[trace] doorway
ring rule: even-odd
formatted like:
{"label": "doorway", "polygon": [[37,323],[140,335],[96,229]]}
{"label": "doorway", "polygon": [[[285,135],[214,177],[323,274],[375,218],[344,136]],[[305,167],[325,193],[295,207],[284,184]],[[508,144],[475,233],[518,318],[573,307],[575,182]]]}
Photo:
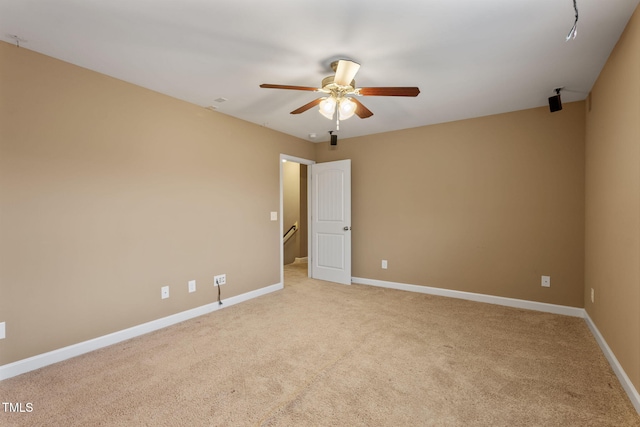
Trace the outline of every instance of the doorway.
{"label": "doorway", "polygon": [[[310,252],[310,220],[309,197],[310,192],[309,181],[310,166],[316,163],[312,160],[281,154],[280,159],[280,234],[287,243],[280,243],[280,281],[284,286],[284,265],[294,262],[296,258],[302,260],[306,258]],[[310,277],[310,270],[307,266],[307,276]]]}
{"label": "doorway", "polygon": [[308,250],[307,243],[308,230],[307,217],[307,165],[291,161],[283,161],[283,209],[282,213],[283,221],[283,251],[284,255],[283,264],[285,265],[307,261]]}
{"label": "doorway", "polygon": [[306,184],[302,184],[306,189],[305,196],[306,202],[297,200],[297,204],[302,206],[301,212],[306,209],[306,232],[300,233],[306,235],[302,240],[310,261],[306,263],[306,277],[346,284],[351,284],[351,161],[348,159],[317,164],[313,161],[281,154],[280,159],[280,235],[284,237],[280,241],[280,282],[284,287],[284,275],[285,253],[283,242],[284,238],[290,235],[297,227],[294,220],[286,218],[294,224],[284,223],[284,164],[291,162],[306,166]]}

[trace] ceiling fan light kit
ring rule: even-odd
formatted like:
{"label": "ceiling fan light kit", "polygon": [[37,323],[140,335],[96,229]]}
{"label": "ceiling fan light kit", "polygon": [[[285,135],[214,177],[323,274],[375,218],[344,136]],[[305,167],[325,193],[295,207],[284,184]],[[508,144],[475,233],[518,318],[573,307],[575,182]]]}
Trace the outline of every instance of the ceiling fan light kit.
{"label": "ceiling fan light kit", "polygon": [[393,96],[416,97],[420,92],[418,87],[383,87],[357,88],[354,78],[360,67],[358,63],[348,60],[338,60],[331,63],[331,68],[335,71],[335,75],[326,77],[322,81],[322,86],[318,88],[299,86],[268,84],[261,84],[260,88],[267,88],[297,90],[321,92],[327,95],[310,102],[290,113],[299,114],[308,110],[317,105],[320,113],[329,120],[333,120],[337,109],[336,129],[339,130],[339,121],[350,119],[354,114],[363,119],[370,117],[374,114],[354,97],[363,96]]}
{"label": "ceiling fan light kit", "polygon": [[338,108],[339,116],[340,120],[344,120],[348,119],[354,115],[356,110],[356,104],[352,100],[346,97],[339,99],[339,104]]}
{"label": "ceiling fan light kit", "polygon": [[336,107],[336,99],[332,96],[328,97],[324,97],[319,104],[319,111],[322,115],[328,119],[332,120],[333,119]]}

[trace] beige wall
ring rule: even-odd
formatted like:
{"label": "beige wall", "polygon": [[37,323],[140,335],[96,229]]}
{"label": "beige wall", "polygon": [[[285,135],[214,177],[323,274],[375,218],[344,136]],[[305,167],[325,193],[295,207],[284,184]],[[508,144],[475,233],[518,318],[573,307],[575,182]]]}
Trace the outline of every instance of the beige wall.
{"label": "beige wall", "polygon": [[[315,149],[310,143],[110,78],[0,41],[0,321],[6,321],[6,339],[0,341],[0,365],[86,340],[215,301],[212,275],[227,273],[227,284],[223,289],[223,298],[279,283],[279,223],[270,221],[269,212],[279,210],[279,153],[312,159]],[[170,284],[171,298],[160,300],[160,287]],[[197,279],[197,293],[187,293],[187,280]]]}
{"label": "beige wall", "polygon": [[[627,27],[610,56],[591,93],[591,111],[586,111],[586,247],[585,292],[586,310],[602,334],[636,388],[640,391],[640,8],[636,10]],[[591,303],[590,290],[594,289],[595,303]]]}
{"label": "beige wall", "polygon": [[[566,104],[561,112],[550,114],[547,107],[350,139],[340,140],[335,150],[326,143],[317,145],[316,161],[352,158],[352,176],[353,276],[358,277],[465,291],[579,307],[583,307],[584,225],[584,102]],[[551,275],[551,288],[541,288],[541,275]],[[381,259],[388,259],[388,270],[381,269]]]}

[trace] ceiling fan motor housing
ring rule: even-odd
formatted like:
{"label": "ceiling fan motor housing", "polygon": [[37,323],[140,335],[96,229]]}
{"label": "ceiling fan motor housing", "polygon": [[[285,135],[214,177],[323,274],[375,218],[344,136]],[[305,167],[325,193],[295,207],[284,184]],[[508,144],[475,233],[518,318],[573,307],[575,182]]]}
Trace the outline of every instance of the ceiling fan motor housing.
{"label": "ceiling fan motor housing", "polygon": [[349,86],[342,86],[335,84],[334,79],[335,81],[335,75],[326,77],[322,81],[322,89],[326,90],[329,92],[340,89],[347,93],[355,91],[356,84],[354,79],[352,80]]}

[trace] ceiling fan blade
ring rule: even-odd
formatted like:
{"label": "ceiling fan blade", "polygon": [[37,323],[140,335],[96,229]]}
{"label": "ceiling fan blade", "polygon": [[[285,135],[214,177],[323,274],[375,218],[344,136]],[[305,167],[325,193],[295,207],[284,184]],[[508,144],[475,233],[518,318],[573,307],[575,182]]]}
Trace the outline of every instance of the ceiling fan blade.
{"label": "ceiling fan blade", "polygon": [[419,87],[368,87],[366,88],[360,88],[359,91],[360,95],[365,96],[397,96],[416,97],[420,92]]}
{"label": "ceiling fan blade", "polygon": [[334,81],[337,85],[345,86],[349,86],[354,78],[360,67],[360,64],[347,60],[339,60],[336,70]]}
{"label": "ceiling fan blade", "polygon": [[373,114],[370,110],[361,103],[354,97],[352,97],[348,98],[356,104],[356,108],[355,113],[356,115],[363,119],[366,118],[371,117]]}
{"label": "ceiling fan blade", "polygon": [[283,89],[296,90],[312,91],[316,91],[319,89],[314,87],[298,86],[287,85],[267,84],[261,84],[260,87],[263,88]]}
{"label": "ceiling fan blade", "polygon": [[322,98],[318,98],[306,104],[291,112],[290,114],[299,114],[304,112],[318,105],[322,100]]}

